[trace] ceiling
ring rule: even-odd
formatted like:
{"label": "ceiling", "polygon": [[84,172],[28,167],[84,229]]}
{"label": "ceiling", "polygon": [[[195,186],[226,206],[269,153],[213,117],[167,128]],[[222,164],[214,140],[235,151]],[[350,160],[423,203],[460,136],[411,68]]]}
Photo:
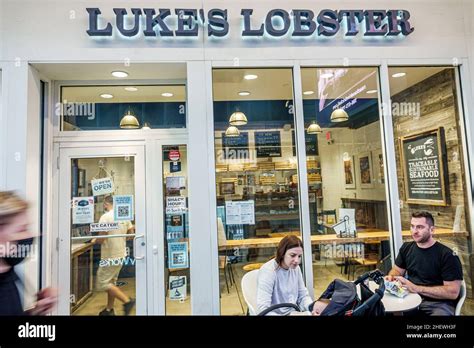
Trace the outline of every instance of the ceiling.
{"label": "ceiling", "polygon": [[[122,82],[128,80],[149,80],[153,79],[164,80],[186,80],[186,63],[136,63],[124,64],[124,62],[118,63],[98,63],[92,62],[90,63],[36,63],[30,64],[33,66],[47,78],[53,80],[77,80],[81,81],[92,80],[116,80]],[[111,71],[126,71],[130,75],[126,78],[116,78],[111,75]]]}
{"label": "ceiling", "polygon": [[[186,89],[184,85],[141,85],[119,86],[103,85],[105,86],[85,86],[63,87],[61,96],[63,103],[70,102],[84,102],[107,103],[111,103],[158,102],[182,102],[186,101]],[[99,96],[104,93],[113,95],[114,98],[106,99]],[[138,89],[137,91],[127,91],[125,87],[134,87]],[[164,97],[161,93],[172,93],[173,97]]]}
{"label": "ceiling", "polygon": [[[40,71],[42,75],[52,80],[96,81],[100,85],[102,80],[106,86],[93,86],[85,88],[70,89],[64,97],[70,101],[112,102],[182,101],[186,99],[184,86],[170,86],[170,80],[173,84],[186,82],[186,63],[143,63],[126,66],[122,63],[36,63],[32,65]],[[243,68],[229,69],[213,69],[213,97],[215,101],[264,100],[288,100],[293,98],[292,68],[269,68],[247,69]],[[369,67],[352,67],[350,68],[302,68],[302,91],[314,91],[312,95],[303,95],[304,99],[376,98],[379,93],[367,94],[370,90],[379,91],[378,84],[377,68]],[[414,67],[408,68],[397,67],[389,69],[391,96],[445,69],[438,67]],[[129,72],[128,78],[114,78],[110,73],[116,70]],[[137,92],[129,92],[124,90],[127,81],[131,81],[130,86],[139,87]],[[101,93],[109,93],[115,96],[111,99],[99,98]],[[398,72],[405,72],[406,76],[394,79],[391,75]],[[247,80],[243,77],[249,73],[257,75],[257,79]],[[175,95],[171,98],[161,97],[162,92],[170,92]],[[251,92],[249,96],[238,96],[241,91]],[[153,86],[139,86],[153,82]],[[110,86],[116,83],[122,86]],[[159,81],[163,81],[163,87]]]}

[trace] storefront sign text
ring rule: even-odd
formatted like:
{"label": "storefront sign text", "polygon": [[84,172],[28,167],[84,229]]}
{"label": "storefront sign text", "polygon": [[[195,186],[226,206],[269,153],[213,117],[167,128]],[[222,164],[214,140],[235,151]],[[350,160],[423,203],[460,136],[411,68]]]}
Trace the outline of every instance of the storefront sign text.
{"label": "storefront sign text", "polygon": [[[363,30],[363,36],[407,36],[413,32],[414,28],[409,21],[410,15],[409,11],[396,9],[388,10],[336,10],[324,9],[317,14],[309,9],[294,9],[290,11],[282,9],[273,9],[267,12],[265,18],[253,18],[253,9],[241,9],[240,13],[243,24],[242,37],[260,37],[267,35],[274,37],[281,37],[289,34],[293,37],[303,37],[312,36],[315,32],[319,36],[331,37],[343,30],[345,36],[356,36]],[[114,8],[115,20],[115,31],[126,37],[134,37],[142,34],[146,37],[198,37],[200,25],[207,29],[207,37],[224,37],[228,35],[230,30],[228,9],[211,9],[205,13],[204,9],[173,9],[132,8],[128,11],[124,8]],[[110,22],[105,23],[100,8],[86,8],[89,16],[89,27],[87,34],[93,37],[109,37],[113,35],[114,25]],[[176,23],[172,28],[170,22]],[[256,20],[260,23],[255,25]]]}

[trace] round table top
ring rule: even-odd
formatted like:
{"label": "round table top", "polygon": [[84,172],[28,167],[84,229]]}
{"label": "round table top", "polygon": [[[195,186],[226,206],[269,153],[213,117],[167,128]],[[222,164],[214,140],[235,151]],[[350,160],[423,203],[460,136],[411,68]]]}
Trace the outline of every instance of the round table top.
{"label": "round table top", "polygon": [[[421,304],[422,300],[421,296],[415,293],[408,293],[404,298],[400,298],[392,294],[387,291],[385,291],[382,301],[384,305],[386,312],[402,312],[411,310],[417,308]],[[371,281],[369,283],[369,288],[373,291],[379,287],[375,282]]]}

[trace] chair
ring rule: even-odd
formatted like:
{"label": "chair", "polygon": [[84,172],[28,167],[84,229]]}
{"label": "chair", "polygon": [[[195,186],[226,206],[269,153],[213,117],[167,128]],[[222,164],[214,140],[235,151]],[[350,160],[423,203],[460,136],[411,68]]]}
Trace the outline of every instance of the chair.
{"label": "chair", "polygon": [[257,283],[259,270],[253,270],[243,275],[241,282],[241,287],[243,296],[248,308],[247,313],[249,315],[257,315]]}
{"label": "chair", "polygon": [[460,316],[461,314],[461,310],[466,298],[466,284],[464,279],[461,284],[459,297],[455,308],[455,316]]}

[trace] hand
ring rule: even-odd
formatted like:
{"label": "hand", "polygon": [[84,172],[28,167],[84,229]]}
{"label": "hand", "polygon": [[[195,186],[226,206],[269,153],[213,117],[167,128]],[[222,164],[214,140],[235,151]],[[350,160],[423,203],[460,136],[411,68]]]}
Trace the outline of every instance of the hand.
{"label": "hand", "polygon": [[388,275],[384,277],[384,280],[391,282],[395,280],[395,277],[390,275]]}
{"label": "hand", "polygon": [[57,290],[53,288],[45,288],[37,293],[37,301],[35,307],[27,312],[31,315],[46,315],[51,312],[54,308],[57,302]]}
{"label": "hand", "polygon": [[419,290],[419,287],[411,282],[405,278],[401,276],[398,276],[394,278],[404,287],[410,292],[415,293],[421,292]]}

